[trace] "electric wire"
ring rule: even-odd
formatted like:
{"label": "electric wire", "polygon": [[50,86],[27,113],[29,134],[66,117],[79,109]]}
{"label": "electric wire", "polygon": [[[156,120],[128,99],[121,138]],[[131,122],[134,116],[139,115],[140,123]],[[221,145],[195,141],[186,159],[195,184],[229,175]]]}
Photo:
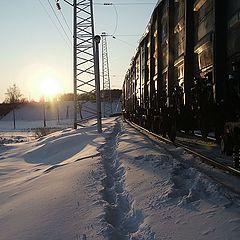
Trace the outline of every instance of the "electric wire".
{"label": "electric wire", "polygon": [[73,35],[72,31],[68,23],[67,22],[67,21],[61,9],[60,12],[68,29],[72,37]]}
{"label": "electric wire", "polygon": [[116,32],[118,27],[118,14],[117,9],[115,5],[116,4],[112,4],[113,7],[115,11],[116,16],[115,27],[115,28],[112,34],[113,36]]}
{"label": "electric wire", "polygon": [[116,36],[110,35],[108,36],[110,36],[114,39],[115,39],[130,46],[133,47],[137,47],[135,45],[128,43],[128,42],[118,38]]}
{"label": "electric wire", "polygon": [[141,34],[135,35],[117,35],[115,34],[117,30],[118,26],[118,14],[117,10],[116,5],[138,5],[149,4],[147,5],[152,4],[150,5],[155,4],[157,3],[135,3],[137,2],[133,3],[114,3],[110,2],[108,3],[94,3],[94,5],[110,6],[114,6],[112,7],[114,8],[116,17],[115,26],[113,33],[109,35],[105,35],[108,36],[110,36],[115,39],[124,43],[132,47],[136,47],[134,45],[127,42],[116,37],[119,36],[142,36]]}
{"label": "electric wire", "polygon": [[49,18],[52,23],[53,24],[60,35],[61,37],[65,42],[68,46],[70,49],[71,47],[71,46],[62,33],[55,22],[54,21],[50,14],[49,13],[46,7],[41,1],[42,0],[38,0],[40,4]]}
{"label": "electric wire", "polygon": [[52,5],[49,0],[47,0],[55,16],[63,31],[65,35],[68,39],[71,45],[72,45],[72,42],[65,30],[63,26],[56,13]]}
{"label": "electric wire", "polygon": [[118,12],[116,7],[115,4],[111,3],[107,4],[101,4],[107,6],[112,6],[115,12],[115,20],[116,18],[115,22],[115,26],[112,34],[110,35],[115,35],[116,32],[118,27]]}
{"label": "electric wire", "polygon": [[61,6],[59,0],[56,0],[56,6],[58,10],[59,10],[64,21],[71,35],[72,37],[73,35],[73,34],[70,28],[64,15],[62,11]]}
{"label": "electric wire", "polygon": [[103,35],[107,37],[112,37],[112,38],[117,40],[132,47],[137,47],[135,45],[131,44],[130,43],[119,38],[117,37],[120,36],[129,37],[130,36],[131,37],[142,36],[142,34],[134,34],[136,35],[131,34],[131,35],[124,34],[120,35],[122,34],[118,35],[107,34]]}
{"label": "electric wire", "polygon": [[[114,34],[115,38],[116,36],[119,37],[131,37],[142,36],[142,34]],[[112,35],[106,35],[109,36],[114,36]]]}
{"label": "electric wire", "polygon": [[144,2],[146,3],[141,3],[137,2],[133,3],[114,3],[108,2],[110,3],[94,3],[94,5],[155,5],[156,3],[157,2],[152,2],[148,3]]}

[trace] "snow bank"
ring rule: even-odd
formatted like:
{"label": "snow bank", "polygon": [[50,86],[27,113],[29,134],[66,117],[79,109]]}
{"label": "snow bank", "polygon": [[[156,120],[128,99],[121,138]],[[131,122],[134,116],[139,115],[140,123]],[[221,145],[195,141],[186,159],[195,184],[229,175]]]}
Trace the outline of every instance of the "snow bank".
{"label": "snow bank", "polygon": [[102,233],[101,233],[105,226],[104,222],[101,224],[103,209],[99,203],[100,197],[96,189],[101,187],[95,179],[93,170],[98,168],[99,153],[97,151],[97,147],[105,140],[96,133],[96,127],[91,126],[86,129],[82,128],[76,130],[68,129],[50,134],[50,135],[34,141],[25,143],[12,144],[2,145],[0,153],[0,187],[1,191],[0,204],[1,208],[0,213],[0,228],[1,230],[0,239],[20,239],[24,240],[31,239],[82,239],[86,236],[91,239],[105,239]]}

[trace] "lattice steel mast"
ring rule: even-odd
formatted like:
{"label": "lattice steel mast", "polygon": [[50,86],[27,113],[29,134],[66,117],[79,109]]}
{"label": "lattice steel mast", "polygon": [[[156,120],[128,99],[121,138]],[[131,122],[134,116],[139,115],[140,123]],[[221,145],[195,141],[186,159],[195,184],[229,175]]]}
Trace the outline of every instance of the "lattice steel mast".
{"label": "lattice steel mast", "polygon": [[[62,0],[73,7],[73,66],[74,100],[74,128],[76,129],[80,121],[78,119],[78,112],[81,120],[98,116],[97,117],[97,122],[98,132],[102,133],[101,116],[100,84],[99,61],[99,50],[100,36],[95,36],[94,33],[93,6],[92,0],[73,0],[73,4],[67,0]],[[96,98],[96,105],[91,107],[88,105],[82,106],[81,100],[79,101],[79,94],[86,94],[88,99],[89,99],[95,91]],[[60,9],[61,11],[60,0],[56,0],[56,5],[59,11]],[[87,117],[83,116],[82,111],[83,106],[84,107],[84,111],[88,113]]]}
{"label": "lattice steel mast", "polygon": [[[74,63],[73,75],[74,79],[74,128],[76,129],[79,122],[78,117],[78,111],[81,115],[82,106],[78,104],[78,95],[84,93],[88,95],[95,92],[96,94],[96,101],[97,99],[96,107],[88,107],[84,109],[89,114],[88,119],[100,114],[98,117],[98,131],[101,132],[99,124],[101,124],[101,107],[99,110],[99,102],[100,100],[98,90],[95,86],[98,86],[97,81],[100,77],[95,74],[97,74],[98,56],[96,56],[96,50],[98,46],[99,41],[94,41],[94,32],[93,9],[93,5],[92,0],[73,0],[74,15],[73,19],[74,23],[73,29],[74,31],[73,37],[74,41],[73,59]],[[101,40],[98,37],[97,40]]]}
{"label": "lattice steel mast", "polygon": [[101,35],[102,39],[102,67],[103,85],[103,101],[104,115],[105,117],[111,115],[112,113],[112,107],[111,88],[110,82],[109,65],[108,58],[107,41],[106,36],[107,36],[105,32],[104,31]]}

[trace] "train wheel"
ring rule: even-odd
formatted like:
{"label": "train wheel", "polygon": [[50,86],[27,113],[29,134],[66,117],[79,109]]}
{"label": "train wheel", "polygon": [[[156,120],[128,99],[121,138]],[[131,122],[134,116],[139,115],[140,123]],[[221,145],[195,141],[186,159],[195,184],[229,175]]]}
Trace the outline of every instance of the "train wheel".
{"label": "train wheel", "polygon": [[175,124],[171,124],[170,128],[169,126],[168,136],[171,141],[174,142],[176,138],[176,124],[174,123]]}
{"label": "train wheel", "polygon": [[203,116],[200,120],[200,128],[201,134],[203,138],[207,138],[209,132],[208,129],[206,119],[203,118]]}
{"label": "train wheel", "polygon": [[167,133],[167,125],[165,121],[166,120],[160,119],[159,124],[159,133],[164,137],[166,137]]}
{"label": "train wheel", "polygon": [[222,141],[221,137],[223,130],[219,128],[216,128],[215,131],[215,138],[217,142],[217,143],[221,145],[221,139]]}
{"label": "train wheel", "polygon": [[224,154],[226,150],[225,149],[225,143],[223,139],[221,139],[220,145],[221,153],[223,153]]}
{"label": "train wheel", "polygon": [[234,127],[233,148],[233,153],[234,167],[239,169],[240,157],[240,128],[236,126],[237,127]]}
{"label": "train wheel", "polygon": [[221,145],[220,143],[221,151],[221,152],[227,155],[227,156],[231,156],[233,153],[233,149],[232,142],[230,138],[231,137],[225,136],[221,139]]}
{"label": "train wheel", "polygon": [[239,153],[240,149],[238,148],[234,150],[233,157],[233,163],[235,168],[239,168],[240,156],[240,151]]}

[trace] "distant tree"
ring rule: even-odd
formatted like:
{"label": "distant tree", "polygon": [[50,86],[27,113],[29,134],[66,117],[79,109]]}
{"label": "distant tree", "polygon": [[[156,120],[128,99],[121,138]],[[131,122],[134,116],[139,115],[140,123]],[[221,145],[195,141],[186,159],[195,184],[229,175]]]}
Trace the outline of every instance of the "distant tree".
{"label": "distant tree", "polygon": [[84,93],[80,94],[77,96],[77,100],[82,101],[94,101],[96,98],[96,93],[94,92],[90,92],[88,93]]}
{"label": "distant tree", "polygon": [[17,104],[21,102],[21,99],[22,95],[19,88],[18,88],[16,84],[13,84],[13,86],[11,86],[8,88],[6,93],[5,93],[7,96],[5,100],[5,102],[11,104],[12,109],[13,113],[13,119],[14,129],[16,129],[16,125],[15,110],[17,106]]}
{"label": "distant tree", "polygon": [[73,101],[74,99],[74,94],[72,93],[66,93],[64,94],[60,94],[58,97],[59,100],[62,101]]}
{"label": "distant tree", "polygon": [[111,93],[111,97],[113,101],[113,99],[117,100],[115,99],[120,99],[122,94],[122,90],[118,89],[110,89],[112,90],[101,90],[101,95],[103,100],[105,97],[108,97],[110,93],[108,92],[110,91]]}
{"label": "distant tree", "polygon": [[[109,91],[111,91],[111,98],[116,100],[117,99],[121,98],[122,92],[122,90],[120,89],[113,89],[109,90],[101,90],[101,98],[104,99],[104,96],[108,96],[109,95]],[[77,100],[82,101],[94,101],[96,99],[96,95],[95,91],[87,93],[82,93],[77,95]],[[61,101],[74,101],[74,94],[72,93],[64,93],[66,94],[62,94],[58,95],[58,99]]]}
{"label": "distant tree", "polygon": [[5,102],[8,103],[19,103],[21,100],[22,95],[19,88],[18,88],[16,84],[12,84],[14,85],[8,88],[6,93],[4,93],[8,96],[5,98]]}

